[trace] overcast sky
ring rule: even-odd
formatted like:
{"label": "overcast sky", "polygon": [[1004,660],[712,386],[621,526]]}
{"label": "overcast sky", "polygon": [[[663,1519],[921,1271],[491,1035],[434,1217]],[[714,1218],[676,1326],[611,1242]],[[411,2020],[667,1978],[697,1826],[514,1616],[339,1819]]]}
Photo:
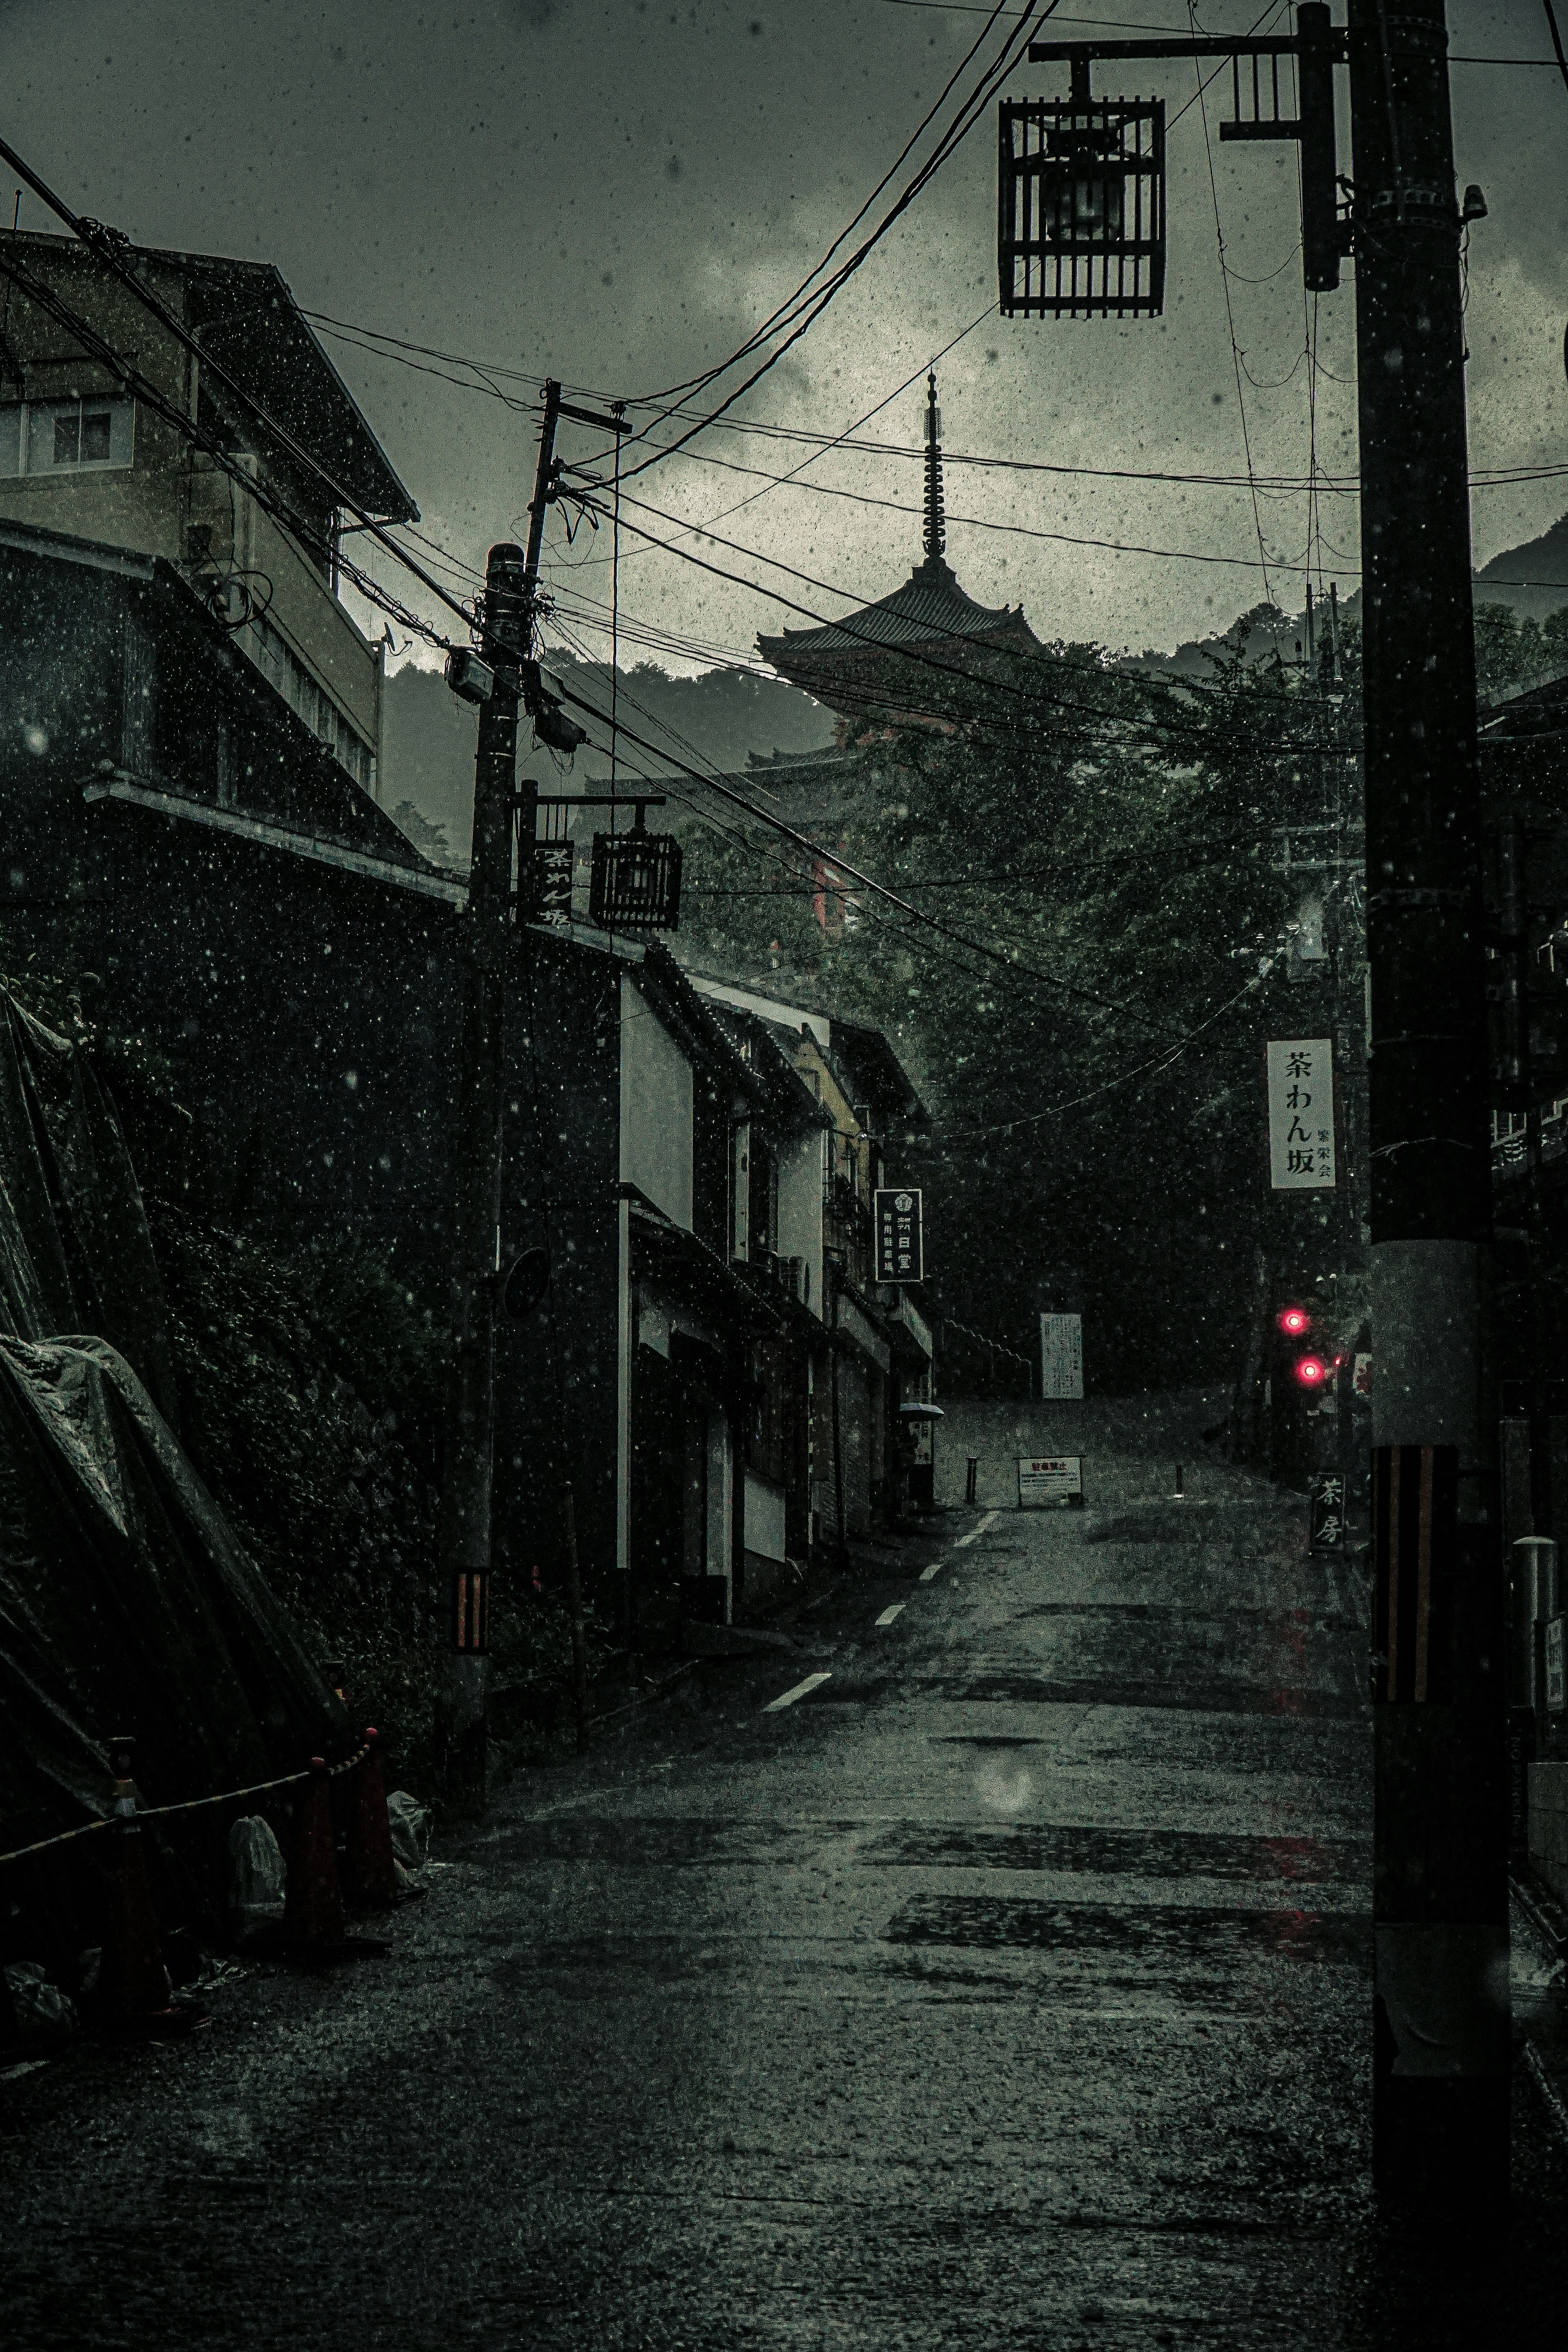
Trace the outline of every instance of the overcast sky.
{"label": "overcast sky", "polygon": [[[73,204],[148,243],[272,259],[305,305],[400,336],[623,396],[656,391],[721,359],[816,262],[898,153],[985,20],[969,10],[868,0],[462,0],[441,8],[401,0],[249,0],[244,8],[163,0],[0,0],[4,130]],[[1167,314],[1159,322],[1007,321],[995,315],[994,109],[807,337],[747,399],[742,415],[838,433],[977,320],[940,372],[949,449],[1085,466],[1215,471],[1245,467],[1244,425],[1218,257],[1211,154],[1253,463],[1259,472],[1305,475],[1310,435],[1293,149],[1219,144],[1228,75],[1196,106],[1171,131]],[[1022,604],[1039,634],[1167,647],[1226,620],[1261,594],[1259,522],[1278,600],[1299,607],[1309,538],[1306,499],[1221,490],[952,468],[949,559],[982,602]],[[1568,460],[1563,341],[1568,294],[1568,90],[1555,70],[1458,66],[1454,75],[1458,178],[1483,184],[1491,214],[1473,233],[1469,279],[1473,457],[1478,467]],[[530,416],[338,341],[330,347],[423,509],[425,530],[467,563],[522,527],[535,430]],[[863,599],[894,588],[919,555],[918,519],[795,488],[775,488],[718,528]],[[665,554],[643,554],[623,541],[622,604],[629,616],[735,650],[798,616]],[[1331,472],[1353,466],[1352,297],[1350,270],[1318,310],[1317,452]],[[1550,58],[1541,0],[1457,0],[1448,12],[1455,53]],[[1547,481],[1475,494],[1477,561],[1535,534],[1568,507],[1568,489]],[[638,483],[639,494],[691,520],[712,518],[760,486],[716,465],[673,459]],[[918,465],[837,454],[809,467],[807,480],[918,504]],[[1242,561],[1231,566],[1098,550],[965,525],[960,517]],[[1322,502],[1324,570],[1354,586],[1355,504],[1342,495]],[[1098,87],[1190,99],[1191,66],[1099,68]],[[711,457],[784,470],[779,446],[714,430],[698,446]],[[589,561],[569,583],[574,602],[609,594],[602,545],[577,543]],[[921,394],[905,392],[875,430],[914,445]],[[1012,95],[1066,93],[1064,72],[1026,66],[1006,85]],[[1134,0],[1132,20],[1176,31],[1188,20],[1173,0]],[[1201,18],[1206,30],[1245,29],[1256,11],[1224,0]],[[1094,0],[1062,0],[1060,30],[1085,28]],[[844,602],[778,583],[825,614]],[[570,427],[566,454],[587,455],[593,437]],[[23,225],[49,226],[30,196]]]}

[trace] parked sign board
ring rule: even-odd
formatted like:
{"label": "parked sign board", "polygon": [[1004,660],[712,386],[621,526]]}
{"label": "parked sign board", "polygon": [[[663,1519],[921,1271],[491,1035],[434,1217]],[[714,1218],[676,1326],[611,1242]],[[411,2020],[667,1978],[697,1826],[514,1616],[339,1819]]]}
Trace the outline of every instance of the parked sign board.
{"label": "parked sign board", "polygon": [[1041,1342],[1041,1396],[1043,1400],[1081,1400],[1084,1394],[1082,1352],[1081,1315],[1044,1313],[1040,1317]]}
{"label": "parked sign board", "polygon": [[1270,1040],[1267,1046],[1268,1095],[1271,1189],[1331,1189],[1336,1183],[1331,1044],[1328,1039]]}
{"label": "parked sign board", "polygon": [[1080,1457],[1019,1457],[1017,1464],[1019,1508],[1081,1507],[1084,1502]]}
{"label": "parked sign board", "polygon": [[923,1280],[922,1194],[918,1188],[889,1188],[876,1190],[874,1196],[876,1279],[879,1284],[915,1283]]}

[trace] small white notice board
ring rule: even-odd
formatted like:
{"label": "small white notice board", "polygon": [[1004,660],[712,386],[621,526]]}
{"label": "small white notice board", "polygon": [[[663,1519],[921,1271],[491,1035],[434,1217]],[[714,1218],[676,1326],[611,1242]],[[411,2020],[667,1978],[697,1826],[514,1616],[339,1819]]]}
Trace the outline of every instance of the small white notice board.
{"label": "small white notice board", "polygon": [[1082,1507],[1083,1496],[1080,1457],[1019,1457],[1017,1464],[1019,1508]]}
{"label": "small white notice board", "polygon": [[1336,1184],[1331,1043],[1326,1039],[1270,1040],[1267,1046],[1268,1098],[1271,1189],[1330,1189]]}
{"label": "small white notice board", "polygon": [[1041,1398],[1049,1401],[1081,1400],[1084,1396],[1081,1325],[1079,1313],[1042,1313],[1040,1318],[1041,1338]]}

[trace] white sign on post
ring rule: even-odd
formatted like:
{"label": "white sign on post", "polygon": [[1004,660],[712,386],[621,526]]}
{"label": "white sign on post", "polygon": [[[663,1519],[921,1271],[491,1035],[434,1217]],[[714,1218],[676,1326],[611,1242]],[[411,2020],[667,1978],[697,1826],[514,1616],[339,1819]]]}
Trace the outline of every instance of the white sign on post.
{"label": "white sign on post", "polygon": [[1271,1189],[1325,1189],[1336,1186],[1331,1042],[1325,1039],[1271,1041],[1267,1045],[1268,1089]]}
{"label": "white sign on post", "polygon": [[1042,1313],[1041,1318],[1041,1398],[1049,1401],[1082,1400],[1084,1393],[1083,1384],[1081,1315]]}

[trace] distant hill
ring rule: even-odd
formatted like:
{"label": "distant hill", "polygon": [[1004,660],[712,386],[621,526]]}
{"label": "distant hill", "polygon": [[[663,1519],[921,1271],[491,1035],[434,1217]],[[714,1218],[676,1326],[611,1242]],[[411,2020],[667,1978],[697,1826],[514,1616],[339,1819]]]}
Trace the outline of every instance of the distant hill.
{"label": "distant hill", "polygon": [[[803,693],[784,683],[740,669],[714,669],[693,678],[673,677],[650,664],[621,672],[619,714],[622,723],[677,759],[691,757],[668,729],[699,754],[690,764],[744,771],[749,751],[808,751],[827,747],[832,740],[833,715]],[[443,828],[453,853],[466,863],[470,845],[476,712],[453,695],[439,674],[406,666],[386,680],[378,798],[388,810],[408,802],[426,825]],[[607,665],[584,665],[550,652],[543,666],[599,709],[608,709],[611,675]],[[608,752],[590,748],[578,754],[574,773],[585,778],[608,777]],[[663,759],[627,746],[628,763],[655,774],[663,771]],[[549,754],[538,753],[534,772],[542,781],[556,772]],[[607,739],[607,727],[591,730]]]}
{"label": "distant hill", "polygon": [[1517,613],[1540,621],[1568,605],[1568,517],[1567,513],[1535,541],[1495,557],[1476,574],[1475,602],[1506,604]]}

